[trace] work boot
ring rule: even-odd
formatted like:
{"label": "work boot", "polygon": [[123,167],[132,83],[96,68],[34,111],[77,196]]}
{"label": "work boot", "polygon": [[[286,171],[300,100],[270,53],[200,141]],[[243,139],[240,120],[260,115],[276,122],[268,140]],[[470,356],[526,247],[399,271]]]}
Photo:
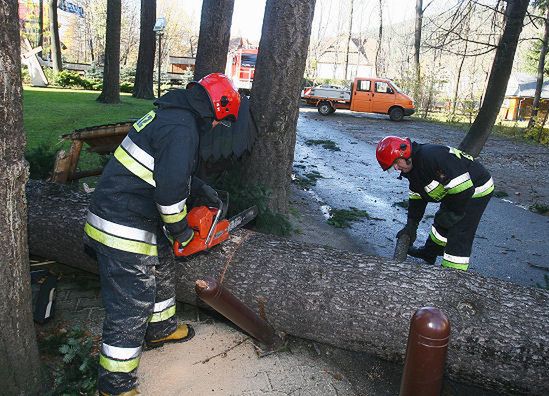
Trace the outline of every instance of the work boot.
{"label": "work boot", "polygon": [[194,337],[195,333],[193,328],[189,325],[185,324],[180,324],[174,332],[167,336],[159,339],[154,340],[146,341],[146,349],[152,349],[160,347],[167,343],[178,343],[185,342],[189,340]]}
{"label": "work boot", "polygon": [[412,246],[408,250],[407,254],[413,257],[419,258],[432,265],[435,264],[435,263],[437,256],[427,251],[424,247],[418,248]]}
{"label": "work boot", "polygon": [[140,394],[139,390],[136,388],[135,388],[128,391],[119,394],[113,395],[115,394],[110,394],[105,392],[99,391],[99,395],[102,396],[134,396]]}

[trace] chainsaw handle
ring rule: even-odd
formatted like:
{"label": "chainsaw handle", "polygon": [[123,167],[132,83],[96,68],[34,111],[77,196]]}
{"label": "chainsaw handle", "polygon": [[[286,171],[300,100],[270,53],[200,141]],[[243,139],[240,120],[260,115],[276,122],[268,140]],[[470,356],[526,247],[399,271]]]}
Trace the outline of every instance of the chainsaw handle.
{"label": "chainsaw handle", "polygon": [[217,210],[218,208],[216,215],[208,233],[205,244],[206,244],[207,249],[213,235],[213,233],[220,219],[223,212],[223,202],[218,196],[217,201],[218,205]]}

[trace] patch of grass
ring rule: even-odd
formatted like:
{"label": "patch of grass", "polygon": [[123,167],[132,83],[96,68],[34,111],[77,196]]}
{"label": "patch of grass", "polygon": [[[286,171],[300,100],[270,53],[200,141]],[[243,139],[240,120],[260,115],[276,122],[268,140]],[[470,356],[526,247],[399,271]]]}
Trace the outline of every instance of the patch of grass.
{"label": "patch of grass", "polygon": [[399,201],[392,204],[393,207],[399,207],[407,209],[409,206],[409,200],[407,199],[405,200]]}
{"label": "patch of grass", "polygon": [[[95,101],[100,92],[94,91],[28,87],[24,87],[23,98],[24,116],[24,126],[27,139],[26,157],[31,167],[31,178],[45,178],[52,170],[56,152],[61,149],[67,150],[71,143],[60,139],[61,134],[69,133],[76,129],[98,125],[120,122],[138,118],[149,111],[154,107],[152,101],[148,100],[136,99],[127,94],[121,94],[121,103],[114,105],[103,104]],[[81,154],[79,165],[85,169],[89,169],[101,166],[103,160],[97,154],[89,153],[84,149]]]}
{"label": "patch of grass", "polygon": [[502,198],[507,197],[510,195],[507,192],[500,190],[493,192],[493,196],[497,198]]}
{"label": "patch of grass", "polygon": [[327,222],[328,224],[332,225],[337,228],[345,228],[350,227],[350,223],[359,220],[363,218],[370,218],[368,212],[364,210],[360,210],[354,207],[350,207],[349,209],[330,209],[330,217]]}
{"label": "patch of grass", "polygon": [[529,209],[530,211],[536,213],[544,215],[549,213],[549,205],[539,203],[535,203],[531,205],[530,204]]}
{"label": "patch of grass", "polygon": [[51,371],[53,378],[53,386],[47,395],[95,395],[96,387],[98,363],[98,338],[92,338],[90,334],[78,327],[68,330],[62,327],[56,329],[48,335],[40,334],[38,338],[38,343],[41,354]]}
{"label": "patch of grass", "polygon": [[298,187],[306,190],[311,188],[311,187],[316,185],[316,181],[324,177],[317,171],[312,171],[308,173],[307,173],[302,176],[296,175],[295,180],[292,181],[298,186]]}
{"label": "patch of grass", "polygon": [[330,140],[316,140],[312,139],[304,141],[306,142],[304,143],[309,146],[316,145],[320,145],[325,149],[333,151],[341,151],[340,149],[334,141]]}

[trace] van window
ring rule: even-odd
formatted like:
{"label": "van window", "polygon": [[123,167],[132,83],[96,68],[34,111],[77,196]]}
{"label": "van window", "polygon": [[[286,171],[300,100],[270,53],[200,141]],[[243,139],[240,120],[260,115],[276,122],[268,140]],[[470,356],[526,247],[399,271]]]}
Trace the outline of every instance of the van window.
{"label": "van window", "polygon": [[257,54],[242,54],[241,59],[241,65],[245,67],[255,67],[256,62],[257,58]]}
{"label": "van window", "polygon": [[359,80],[358,83],[357,87],[357,91],[370,91],[371,80]]}
{"label": "van window", "polygon": [[375,88],[377,93],[385,93],[392,94],[394,93],[392,88],[385,82],[381,81],[377,81],[376,83],[375,81]]}

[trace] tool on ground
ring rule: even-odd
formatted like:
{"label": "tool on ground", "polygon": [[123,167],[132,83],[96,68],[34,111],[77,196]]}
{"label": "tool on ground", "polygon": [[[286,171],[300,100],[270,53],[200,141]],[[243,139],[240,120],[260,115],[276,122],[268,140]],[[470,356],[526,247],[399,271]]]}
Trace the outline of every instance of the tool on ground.
{"label": "tool on ground", "polygon": [[411,239],[409,235],[405,234],[404,234],[397,238],[395,249],[393,256],[393,259],[398,262],[402,262],[407,259],[408,250],[411,244]]}
{"label": "tool on ground", "polygon": [[174,242],[173,248],[175,256],[180,257],[186,257],[201,251],[205,251],[229,238],[231,232],[247,224],[257,216],[258,210],[256,206],[251,207],[234,216],[229,219],[224,219],[228,206],[228,193],[225,193],[227,197],[225,201],[217,197],[217,207],[211,207],[206,205],[194,207],[189,213],[187,217],[189,227],[193,229],[194,233],[193,239],[184,247],[177,241]]}

